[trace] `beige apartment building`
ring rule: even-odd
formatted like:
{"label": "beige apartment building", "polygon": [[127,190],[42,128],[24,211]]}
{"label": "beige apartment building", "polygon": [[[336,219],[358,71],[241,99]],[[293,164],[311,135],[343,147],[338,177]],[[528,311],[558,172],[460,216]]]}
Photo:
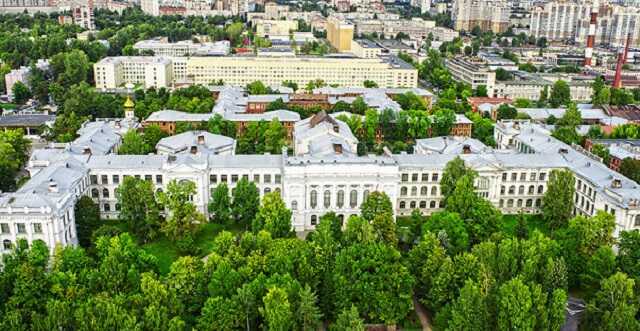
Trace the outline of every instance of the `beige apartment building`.
{"label": "beige apartment building", "polygon": [[209,85],[220,80],[228,85],[243,86],[258,79],[268,85],[280,85],[284,81],[292,81],[303,87],[311,80],[321,79],[328,85],[337,85],[343,87],[362,87],[365,80],[374,81],[382,88],[417,87],[418,74],[415,68],[394,56],[381,58],[321,57],[297,57],[293,56],[277,57],[245,56],[229,56],[225,57],[193,57],[165,58],[143,57],[112,57],[103,59],[94,65],[97,88],[108,89],[121,87],[128,83],[139,84],[145,87],[171,87],[184,84],[196,84]]}
{"label": "beige apartment building", "polygon": [[290,32],[298,30],[298,21],[290,20],[256,20],[254,24],[256,28],[256,35],[260,37],[279,36],[289,36]]}
{"label": "beige apartment building", "polygon": [[327,39],[332,46],[337,49],[338,52],[347,52],[351,50],[351,45],[353,38],[354,30],[354,26],[339,19],[335,17],[329,17],[326,24],[327,35]]}

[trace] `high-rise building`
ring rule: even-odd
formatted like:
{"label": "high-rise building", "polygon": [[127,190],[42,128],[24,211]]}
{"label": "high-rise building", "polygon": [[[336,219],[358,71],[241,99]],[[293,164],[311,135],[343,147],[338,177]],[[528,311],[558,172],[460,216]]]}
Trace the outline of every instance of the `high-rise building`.
{"label": "high-rise building", "polygon": [[455,30],[471,31],[474,27],[478,26],[484,31],[492,31],[497,33],[506,31],[510,25],[509,21],[510,11],[507,1],[503,0],[455,0],[453,4],[452,16]]}
{"label": "high-rise building", "polygon": [[159,0],[140,0],[141,10],[147,14],[154,16],[159,16],[160,14],[160,5]]}
{"label": "high-rise building", "polygon": [[330,17],[327,21],[326,27],[327,33],[327,39],[332,46],[337,49],[338,52],[345,52],[350,51],[351,47],[351,43],[353,39],[354,30],[354,26],[339,19],[335,17]]}
{"label": "high-rise building", "polygon": [[74,24],[88,30],[95,30],[94,20],[93,5],[93,1],[89,0],[86,4],[81,4],[71,8],[72,16],[72,20]]}
{"label": "high-rise building", "polygon": [[[590,17],[591,5],[582,2],[556,1],[552,1],[533,9],[531,15],[530,34],[538,38],[544,37],[550,41],[574,40],[575,36],[583,33],[586,35],[588,31],[588,26],[584,27],[580,24],[583,19]],[[584,28],[586,31],[579,31]]]}

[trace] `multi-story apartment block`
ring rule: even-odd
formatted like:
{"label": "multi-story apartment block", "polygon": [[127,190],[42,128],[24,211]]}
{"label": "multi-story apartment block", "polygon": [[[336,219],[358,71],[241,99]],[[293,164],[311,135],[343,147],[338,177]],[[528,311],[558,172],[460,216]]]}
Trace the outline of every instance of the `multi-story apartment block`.
{"label": "multi-story apartment block", "polygon": [[481,84],[487,88],[487,92],[490,97],[494,96],[494,90],[496,82],[495,73],[486,66],[484,61],[477,61],[472,59],[454,58],[456,59],[446,60],[446,66],[449,70],[455,79],[469,84],[473,89],[477,89]]}
{"label": "multi-story apartment block", "polygon": [[256,35],[260,37],[281,36],[289,36],[291,32],[298,30],[298,21],[292,20],[263,20],[254,20],[253,24],[256,29]]}
{"label": "multi-story apartment block", "polygon": [[382,53],[383,48],[373,41],[366,39],[357,39],[352,41],[351,52],[355,55],[361,58],[378,58]]}
{"label": "multi-story apartment block", "polygon": [[[12,70],[4,76],[5,83],[6,93],[11,96],[13,95],[13,86],[18,82],[29,86],[29,81],[31,74],[31,67],[22,66],[20,68]],[[48,60],[39,59],[35,65],[39,69],[45,71],[49,70],[50,66]]]}
{"label": "multi-story apartment block", "polygon": [[484,31],[492,31],[497,33],[506,31],[510,24],[509,21],[510,9],[506,0],[455,0],[453,4],[452,15],[455,30],[471,31],[474,27],[478,26]]}
{"label": "multi-story apartment block", "polygon": [[335,84],[342,86],[362,86],[365,80],[375,81],[381,88],[417,87],[417,71],[414,67],[394,56],[375,59],[368,59],[337,57],[276,57],[242,56],[172,58],[139,56],[141,57],[110,57],[103,59],[94,65],[94,74],[97,88],[108,89],[118,88],[128,83],[138,84],[148,87],[173,87],[175,83],[187,80],[192,84],[208,85],[220,80],[231,86],[243,86],[259,79],[267,85],[276,86],[287,80],[295,82],[300,86],[306,85],[309,81],[319,79],[330,85]]}
{"label": "multi-story apartment block", "polygon": [[326,27],[327,33],[327,39],[332,46],[339,52],[343,52],[350,51],[351,45],[353,38],[354,30],[354,26],[339,19],[335,17],[329,17],[327,21]]}
{"label": "multi-story apartment block", "polygon": [[544,37],[548,40],[552,41],[561,40],[573,40],[575,36],[581,33],[580,30],[584,28],[580,23],[581,20],[589,17],[591,10],[591,6],[583,1],[578,2],[566,1],[551,1],[532,9],[530,28],[530,34],[538,38]]}
{"label": "multi-story apartment block", "polygon": [[93,1],[89,0],[86,4],[82,4],[75,6],[71,8],[73,24],[77,25],[85,29],[90,30],[94,30],[95,26],[94,22]]}

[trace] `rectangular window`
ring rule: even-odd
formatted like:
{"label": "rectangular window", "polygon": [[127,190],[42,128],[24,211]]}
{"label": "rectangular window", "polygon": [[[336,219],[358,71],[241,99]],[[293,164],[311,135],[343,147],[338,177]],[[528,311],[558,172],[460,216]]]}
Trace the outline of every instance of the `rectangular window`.
{"label": "rectangular window", "polygon": [[145,181],[150,181],[150,183],[153,179],[152,175],[145,175]]}
{"label": "rectangular window", "polygon": [[244,174],[243,176],[242,174],[242,179],[246,180],[247,182],[249,179],[249,178],[248,174]]}
{"label": "rectangular window", "polygon": [[511,176],[511,181],[516,181],[517,179],[517,173],[512,173]]}
{"label": "rectangular window", "polygon": [[119,175],[114,175],[113,174],[112,179],[113,184],[119,184]]}
{"label": "rectangular window", "polygon": [[412,175],[412,181],[414,182],[418,181],[418,175],[419,174],[415,173],[413,174]]}
{"label": "rectangular window", "polygon": [[217,175],[213,174],[211,175],[210,176],[210,184],[216,184],[218,179],[217,180]]}
{"label": "rectangular window", "polygon": [[537,176],[536,175],[535,171],[534,173],[531,173],[530,176],[530,181],[535,181]]}
{"label": "rectangular window", "polygon": [[280,184],[281,182],[281,175],[277,174],[274,176],[275,184]]}
{"label": "rectangular window", "polygon": [[91,175],[90,177],[90,181],[92,185],[96,185],[98,184],[98,180],[97,175]]}
{"label": "rectangular window", "polygon": [[270,184],[271,182],[271,175],[269,174],[265,174],[264,177],[264,183]]}
{"label": "rectangular window", "polygon": [[439,177],[438,173],[434,173],[432,176],[432,180],[433,182],[437,182],[439,180],[438,177]]}
{"label": "rectangular window", "polygon": [[520,181],[526,181],[526,172],[525,174],[524,172],[520,174]]}
{"label": "rectangular window", "polygon": [[157,184],[161,185],[163,182],[163,176],[161,175],[156,175],[156,184]]}
{"label": "rectangular window", "polygon": [[39,234],[43,233],[42,232],[42,224],[38,223],[34,223],[33,225],[33,229],[34,233]]}
{"label": "rectangular window", "polygon": [[401,178],[402,182],[407,182],[408,180],[408,174],[402,174]]}
{"label": "rectangular window", "polygon": [[4,234],[8,234],[10,233],[9,226],[7,223],[0,223],[0,233]]}
{"label": "rectangular window", "polygon": [[139,175],[135,175],[133,176],[137,179],[140,179],[142,177]]}
{"label": "rectangular window", "polygon": [[232,175],[231,174],[231,179],[232,183],[236,183],[238,180],[238,175],[234,175],[236,174]]}
{"label": "rectangular window", "polygon": [[502,181],[507,181],[507,177],[508,175],[507,173],[503,173],[502,176]]}
{"label": "rectangular window", "polygon": [[258,183],[260,183],[260,176],[259,174],[255,174],[253,177],[253,182],[257,184]]}
{"label": "rectangular window", "polygon": [[539,180],[542,181],[546,180],[546,173],[540,173],[539,176]]}
{"label": "rectangular window", "polygon": [[106,175],[101,175],[101,183],[104,185],[108,184],[108,176]]}
{"label": "rectangular window", "polygon": [[221,175],[221,182],[226,183],[227,183],[227,175]]}
{"label": "rectangular window", "polygon": [[26,233],[26,227],[24,223],[18,223],[16,224],[17,228],[17,232],[18,234],[22,234]]}
{"label": "rectangular window", "polygon": [[426,182],[428,181],[428,177],[429,177],[428,173],[423,173],[421,176],[421,180],[422,182]]}

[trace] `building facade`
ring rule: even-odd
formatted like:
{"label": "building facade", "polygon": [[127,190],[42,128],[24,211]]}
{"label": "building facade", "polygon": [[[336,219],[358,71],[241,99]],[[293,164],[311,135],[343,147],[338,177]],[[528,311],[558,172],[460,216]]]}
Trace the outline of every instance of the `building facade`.
{"label": "building facade", "polygon": [[454,22],[454,29],[458,31],[471,31],[477,26],[484,31],[492,31],[496,33],[500,33],[506,31],[510,25],[509,21],[510,11],[507,1],[501,0],[455,0],[453,3],[452,14],[452,18]]}
{"label": "building facade", "polygon": [[353,38],[354,30],[354,26],[339,19],[335,17],[328,17],[326,25],[327,39],[331,45],[339,52],[345,52],[350,51]]}

